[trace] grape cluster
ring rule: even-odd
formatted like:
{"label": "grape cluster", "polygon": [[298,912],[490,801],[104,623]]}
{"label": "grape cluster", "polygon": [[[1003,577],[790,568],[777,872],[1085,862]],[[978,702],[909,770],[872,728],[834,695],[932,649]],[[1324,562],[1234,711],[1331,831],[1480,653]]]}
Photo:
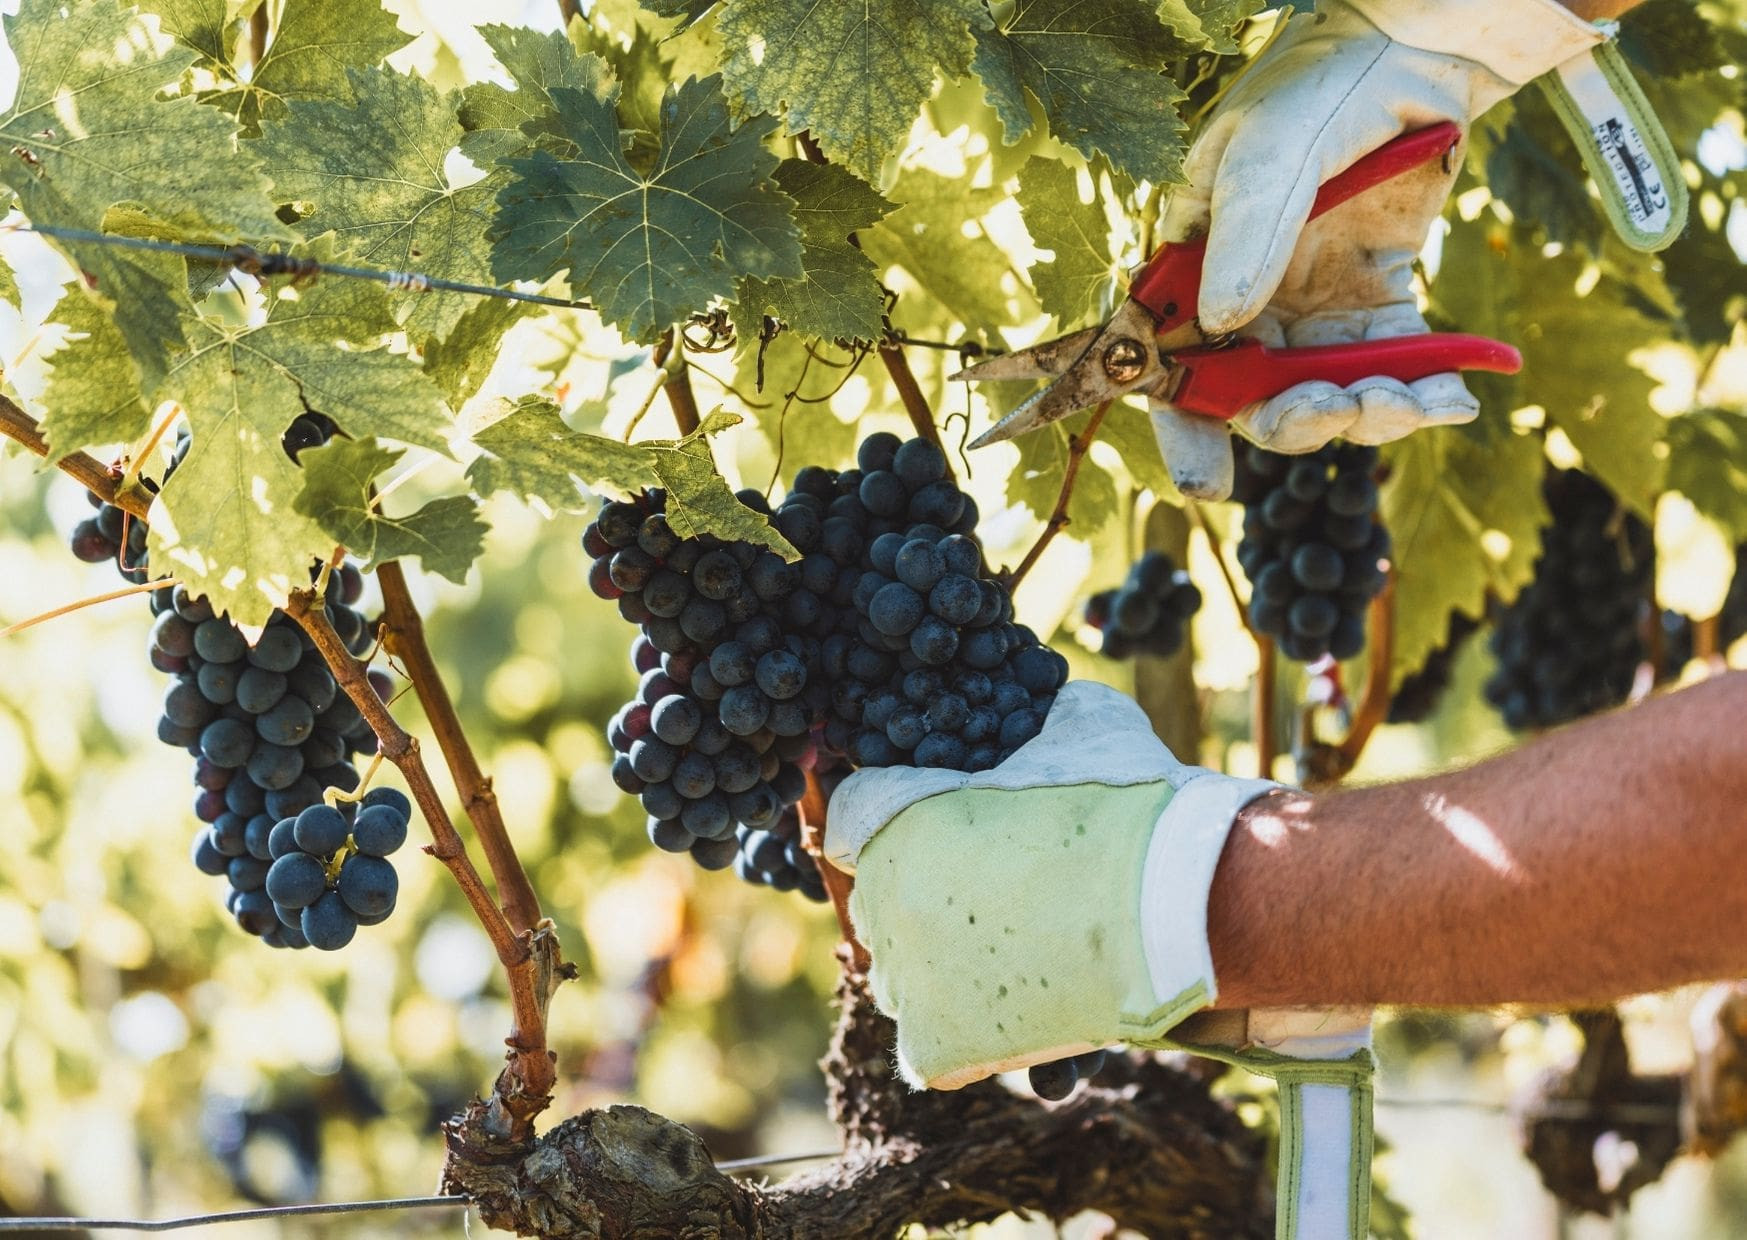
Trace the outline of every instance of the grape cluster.
{"label": "grape cluster", "polygon": [[1445,642],[1429,654],[1419,669],[1405,677],[1392,695],[1386,719],[1390,724],[1415,724],[1423,722],[1433,713],[1448,686],[1454,662],[1466,642],[1479,629],[1479,622],[1461,611],[1450,612]]}
{"label": "grape cluster", "polygon": [[398,877],[388,857],[406,841],[411,807],[405,795],[391,788],[374,788],[355,803],[327,804],[319,800],[271,822],[264,840],[250,839],[244,855],[229,857],[220,849],[216,830],[197,835],[193,851],[194,864],[204,873],[228,876],[233,889],[232,911],[241,926],[273,947],[339,949],[349,943],[360,925],[376,925],[392,914],[398,894]]}
{"label": "grape cluster", "polygon": [[[170,676],[156,732],[161,742],[186,749],[194,757],[195,815],[202,824],[191,845],[194,863],[202,872],[229,879],[227,907],[244,929],[276,947],[335,942],[331,929],[322,942],[278,916],[263,891],[270,863],[277,857],[270,843],[275,824],[318,806],[329,788],[350,792],[360,781],[351,756],[376,749],[373,732],[300,627],[275,610],[253,648],[239,628],[216,614],[209,601],[178,586],[151,592],[152,627],[147,652],[153,666]],[[114,561],[123,578],[141,583],[150,577],[146,553],[147,524],[92,495],[98,513],[77,525],[71,539],[75,555],[89,562]],[[372,645],[370,627],[357,607],[365,584],[357,568],[345,564],[330,578],[326,615],[349,651],[360,656]],[[335,425],[320,413],[300,415],[281,441],[293,460],[304,448],[327,441]],[[190,445],[188,430],[182,427],[165,477],[178,468]],[[392,686],[385,674],[373,670],[368,675],[379,696],[386,698]]]}
{"label": "grape cluster", "polygon": [[1028,1072],[1029,1085],[1039,1097],[1049,1101],[1059,1101],[1068,1097],[1082,1080],[1089,1080],[1103,1069],[1108,1053],[1100,1049],[1068,1058],[1032,1067]]}
{"label": "grape cluster", "polygon": [[1653,565],[1653,543],[1646,524],[1623,508],[1603,484],[1578,470],[1559,470],[1548,473],[1543,489],[1553,520],[1543,530],[1532,582],[1497,617],[1490,645],[1498,665],[1484,692],[1512,730],[1553,726],[1617,704],[1626,698],[1647,651],[1642,632]]}
{"label": "grape cluster", "polygon": [[[1037,734],[1067,673],[1067,662],[1014,620],[1009,592],[983,573],[975,503],[948,478],[946,457],[933,443],[878,432],[860,443],[854,469],[803,468],[774,510],[758,492],[740,491],[740,501],[764,514],[801,555],[794,564],[752,543],[680,537],[667,520],[660,490],[606,504],[584,534],[591,588],[642,630],[631,651],[640,691],[608,724],[617,786],[641,798],[652,842],[710,869],[733,868],[742,879],[825,899],[819,867],[801,845],[795,806],[806,791],[807,771],[829,778],[842,766],[916,765],[975,771],[991,768]],[[1095,1070],[1089,1058],[1066,1085]]]}
{"label": "grape cluster", "polygon": [[1201,607],[1202,597],[1186,571],[1177,569],[1170,555],[1149,550],[1131,568],[1121,587],[1092,594],[1086,605],[1086,621],[1102,633],[1101,653],[1117,660],[1141,653],[1166,658],[1181,648],[1186,623]]}
{"label": "grape cluster", "polygon": [[1376,447],[1336,442],[1306,455],[1282,455],[1240,443],[1232,497],[1246,506],[1238,558],[1252,586],[1248,617],[1255,630],[1275,638],[1285,656],[1305,663],[1330,654],[1342,660],[1357,655],[1365,644],[1365,608],[1384,586],[1392,541],[1377,517],[1378,490],[1372,476],[1379,460]]}

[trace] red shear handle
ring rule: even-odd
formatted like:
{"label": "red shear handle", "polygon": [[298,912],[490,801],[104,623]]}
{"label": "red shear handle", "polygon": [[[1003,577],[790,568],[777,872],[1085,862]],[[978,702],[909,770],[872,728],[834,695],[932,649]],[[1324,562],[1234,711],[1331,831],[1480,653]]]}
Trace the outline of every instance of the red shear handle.
{"label": "red shear handle", "polygon": [[[1359,160],[1320,186],[1307,219],[1313,219],[1357,195],[1421,165],[1451,149],[1460,138],[1460,128],[1450,121],[1402,134]],[[1129,296],[1147,308],[1159,321],[1158,331],[1162,336],[1196,316],[1206,240],[1199,239],[1162,245],[1132,281]]]}
{"label": "red shear handle", "polygon": [[1270,398],[1298,384],[1318,380],[1344,387],[1373,377],[1388,376],[1406,383],[1440,373],[1470,370],[1516,373],[1521,367],[1521,353],[1503,342],[1475,335],[1451,333],[1413,335],[1350,344],[1274,349],[1249,339],[1227,347],[1182,350],[1169,357],[1183,369],[1169,401],[1176,409],[1228,420],[1250,404]]}

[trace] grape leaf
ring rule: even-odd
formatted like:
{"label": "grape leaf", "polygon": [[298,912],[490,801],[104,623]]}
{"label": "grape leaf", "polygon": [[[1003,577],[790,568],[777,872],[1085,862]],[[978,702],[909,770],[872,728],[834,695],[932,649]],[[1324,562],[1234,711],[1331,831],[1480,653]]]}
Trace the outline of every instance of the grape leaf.
{"label": "grape leaf", "polygon": [[264,321],[237,325],[200,317],[189,321],[189,350],[176,359],[152,398],[177,401],[187,413],[194,435],[190,454],[159,494],[152,520],[149,548],[155,565],[165,567],[242,624],[262,624],[273,607],[282,605],[289,588],[306,583],[305,567],[311,558],[332,552],[332,539],[293,508],[303,477],[280,446],[281,433],[306,409],[319,409],[353,438],[379,434],[447,453],[442,404],[433,385],[409,358],[380,347],[394,326],[382,287],[336,280],[317,282],[294,297],[283,294],[269,302]]}
{"label": "grape leaf", "polygon": [[528,395],[515,402],[500,398],[488,425],[474,434],[473,443],[484,451],[467,469],[468,482],[482,495],[506,491],[525,499],[538,499],[557,511],[581,511],[587,504],[581,487],[600,493],[627,494],[655,485],[644,446],[627,444],[610,437],[572,430],[562,419],[558,406],[544,397]]}
{"label": "grape leaf", "polygon": [[714,77],[684,83],[664,101],[660,154],[647,176],[637,171],[622,156],[617,118],[609,102],[570,87],[555,89],[562,129],[578,145],[575,157],[560,159],[544,149],[509,162],[515,176],[498,194],[500,211],[493,228],[493,271],[500,279],[545,279],[568,267],[573,288],[594,300],[606,321],[634,339],[650,340],[681,317],[716,297],[731,297],[738,276],[800,276],[802,251],[789,200],[769,179],[778,161],[761,143],[776,123],[768,118],[749,120],[733,131]]}
{"label": "grape leaf", "polygon": [[795,203],[795,218],[802,235],[802,275],[796,279],[747,279],[740,282],[735,317],[743,336],[756,336],[758,316],[770,314],[800,333],[830,339],[872,341],[882,333],[885,297],[872,262],[848,240],[851,234],[876,222],[894,209],[876,190],[839,165],[816,165],[805,160],[784,160],[776,172],[776,183]]}
{"label": "grape leaf", "polygon": [[736,0],[725,6],[720,17],[725,85],[745,113],[782,113],[788,134],[806,130],[833,162],[842,163],[870,183],[879,184],[882,162],[902,147],[921,106],[933,90],[937,71],[952,79],[965,73],[975,48],[972,32],[989,26],[987,10],[975,0],[863,0],[859,3],[821,4],[814,0]]}
{"label": "grape leaf", "polygon": [[878,363],[863,356],[858,367],[854,349],[841,349],[822,341],[810,341],[793,332],[784,332],[765,342],[758,338],[755,324],[748,324],[753,330],[739,334],[740,346],[735,359],[734,386],[748,408],[755,409],[754,425],[778,459],[832,464],[851,461],[862,433],[853,418],[846,421],[832,409],[828,399],[844,381],[849,367],[857,367],[856,373],[876,374]]}
{"label": "grape leaf", "polygon": [[347,71],[374,67],[412,38],[400,30],[395,17],[374,0],[287,0],[260,62],[244,75],[233,65],[224,66],[231,83],[202,97],[205,101],[236,117],[247,135],[257,135],[262,119],[278,119],[291,102],[299,100],[358,101]]}
{"label": "grape leaf", "polygon": [[136,441],[150,430],[150,410],[142,398],[140,374],[115,323],[95,299],[76,286],[66,290],[47,320],[65,326],[70,333],[65,343],[48,356],[50,372],[42,400],[45,407],[41,428],[51,447],[51,459],[59,459],[74,452],[103,445]]}
{"label": "grape leaf", "polygon": [[1692,0],[1648,0],[1621,16],[1618,40],[1619,50],[1647,76],[1658,82],[1718,68],[1730,63],[1720,41],[1717,28],[1702,15]]}
{"label": "grape leaf", "polygon": [[[257,145],[271,168],[277,197],[311,205],[297,227],[307,238],[332,231],[349,254],[364,264],[476,283],[491,283],[490,250],[485,236],[494,195],[505,179],[501,172],[457,186],[447,175],[444,160],[464,135],[454,113],[454,101],[419,78],[384,69],[350,71],[354,103],[297,100],[289,103],[281,119],[269,119]],[[468,308],[468,298],[441,292],[405,294],[400,309],[406,329],[416,342],[447,334]]]}
{"label": "grape leaf", "polygon": [[[159,222],[159,234],[183,241],[273,240],[288,235],[275,217],[265,178],[252,152],[237,150],[235,123],[188,97],[164,98],[160,93],[179,81],[196,56],[178,47],[156,57],[142,18],[111,0],[65,5],[55,0],[23,0],[18,13],[4,20],[5,37],[22,61],[14,101],[0,118],[0,146],[13,154],[0,162],[0,180],[16,193],[22,210],[37,224],[101,231],[108,208],[122,202]],[[95,244],[57,242],[92,279],[98,292],[115,305],[124,336],[148,376],[160,373],[166,356],[183,343],[176,322],[187,306],[181,279],[165,284],[160,268],[130,254]]]}
{"label": "grape leaf", "polygon": [[[1265,7],[1261,0],[1158,0],[1157,9],[1159,19],[1180,37],[1196,47],[1202,47],[1223,55],[1235,54],[1239,49],[1233,36],[1242,22]],[[1308,6],[1287,5],[1295,9]]]}
{"label": "grape leaf", "polygon": [[1183,498],[1169,476],[1147,411],[1135,404],[1119,401],[1111,407],[1100,427],[1097,439],[1115,449],[1122,458],[1123,466],[1136,485],[1152,492],[1156,498],[1173,505],[1181,505]]}
{"label": "grape leaf", "polygon": [[491,82],[471,83],[463,89],[458,118],[466,133],[461,140],[461,151],[483,168],[527,152],[541,140],[556,140],[562,154],[575,150],[573,144],[563,138],[553,89],[573,88],[605,100],[612,98],[612,77],[601,58],[580,54],[562,32],[537,32],[521,27],[487,24],[478,29],[500,63],[516,84],[513,90]]}
{"label": "grape leaf", "polygon": [[1539,550],[1539,531],[1549,518],[1541,491],[1543,457],[1538,439],[1526,434],[1479,435],[1467,428],[1442,428],[1414,434],[1385,448],[1390,473],[1381,493],[1382,520],[1393,536],[1395,570],[1392,687],[1424,663],[1427,656],[1446,641],[1449,614],[1455,610],[1479,619],[1489,592],[1507,603],[1531,577]]}
{"label": "grape leaf", "polygon": [[1012,143],[1030,131],[1034,121],[1027,95],[1039,102],[1053,134],[1089,159],[1098,153],[1135,179],[1164,183],[1181,182],[1186,128],[1175,107],[1187,96],[1164,72],[1170,60],[1185,53],[1184,45],[1167,32],[1146,0],[1076,0],[1066,5],[1049,0],[1017,0],[1009,17],[997,27],[978,28],[974,67],[1002,121],[1005,140]]}
{"label": "grape leaf", "polygon": [[1689,499],[1697,510],[1723,528],[1732,544],[1747,543],[1747,414],[1717,409],[1698,410],[1670,420],[1668,428],[1670,451],[1667,487]]}
{"label": "grape leaf", "polygon": [[1666,421],[1648,403],[1656,382],[1630,362],[1630,354],[1665,334],[1626,300],[1626,289],[1615,277],[1604,275],[1581,297],[1576,289],[1587,268],[1584,258],[1571,252],[1544,258],[1529,237],[1486,220],[1469,223],[1456,221],[1446,241],[1432,300],[1439,315],[1465,329],[1516,343],[1524,354],[1523,372],[1514,378],[1492,377],[1474,385],[1485,407],[1540,405],[1584,457],[1585,466],[1642,516],[1650,518],[1667,469],[1662,440]]}
{"label": "grape leaf", "polygon": [[892,196],[904,205],[860,236],[864,250],[879,264],[900,267],[933,299],[973,330],[986,330],[1027,317],[1034,310],[1028,290],[1019,290],[1023,302],[1002,290],[1011,270],[1005,252],[981,229],[967,236],[965,224],[980,220],[1009,198],[1001,187],[967,187],[961,179],[945,177],[924,169],[907,169],[898,182]]}
{"label": "grape leaf", "polygon": [[[1696,212],[1686,231],[1659,255],[1667,282],[1678,301],[1688,334],[1694,344],[1719,347],[1727,344],[1747,308],[1747,269],[1742,256],[1731,243],[1725,227],[1709,228]],[[1694,198],[1713,192],[1723,201],[1728,201],[1728,184],[1704,171]]]}
{"label": "grape leaf", "polygon": [[763,515],[741,503],[717,471],[707,438],[740,423],[739,417],[719,411],[707,416],[698,430],[679,440],[651,440],[628,445],[604,436],[570,430],[551,401],[531,396],[515,403],[501,402],[502,417],[474,435],[473,442],[486,453],[469,465],[467,478],[482,495],[503,490],[528,498],[538,498],[558,511],[582,508],[579,484],[594,491],[622,495],[657,486],[667,489],[666,514],[675,532],[686,538],[710,533],[727,540],[742,540],[768,547],[792,561],[800,556]]}
{"label": "grape leaf", "polygon": [[235,0],[135,0],[140,11],[157,14],[163,31],[198,54],[200,66],[224,73],[230,70],[230,42],[236,32],[235,23],[246,3]]}
{"label": "grape leaf", "polygon": [[1082,203],[1075,169],[1054,160],[1034,156],[1025,166],[1020,177],[1019,199],[1022,216],[1036,247],[1053,252],[1053,258],[1032,265],[1029,275],[1043,309],[1056,317],[1063,327],[1072,327],[1104,314],[1110,306],[1117,272],[1109,246],[1109,224],[1097,195],[1090,203]]}
{"label": "grape leaf", "polygon": [[22,314],[21,291],[18,284],[16,274],[11,264],[0,258],[0,298]]}
{"label": "grape leaf", "polygon": [[1549,241],[1563,245],[1582,244],[1592,253],[1598,252],[1605,223],[1589,193],[1588,181],[1577,155],[1543,92],[1525,91],[1509,103],[1508,122],[1501,133],[1489,130],[1485,136],[1492,142],[1484,161],[1488,186],[1525,225],[1543,227]]}
{"label": "grape leaf", "polygon": [[478,515],[478,502],[468,495],[436,498],[405,517],[390,517],[381,512],[372,491],[374,482],[404,456],[404,451],[384,449],[374,438],[354,439],[335,438],[325,445],[304,449],[299,458],[304,484],[294,503],[295,511],[315,521],[323,531],[370,567],[392,560],[417,556],[425,569],[460,585],[481,552],[487,527]]}
{"label": "grape leaf", "polygon": [[478,392],[498,360],[506,333],[535,310],[529,303],[496,298],[480,298],[461,314],[445,338],[428,340],[424,347],[423,370],[437,386],[452,409],[458,410]]}
{"label": "grape leaf", "polygon": [[[1090,415],[1084,411],[1025,434],[1012,441],[1018,448],[1020,460],[1008,476],[1006,496],[1010,503],[1023,506],[1040,520],[1049,520],[1058,501],[1069,456],[1068,438],[1083,431]],[[1072,537],[1086,541],[1118,511],[1118,490],[1110,473],[1088,457],[1082,458],[1065,513]]]}
{"label": "grape leaf", "polygon": [[642,0],[643,7],[663,17],[680,18],[682,26],[697,22],[718,0]]}

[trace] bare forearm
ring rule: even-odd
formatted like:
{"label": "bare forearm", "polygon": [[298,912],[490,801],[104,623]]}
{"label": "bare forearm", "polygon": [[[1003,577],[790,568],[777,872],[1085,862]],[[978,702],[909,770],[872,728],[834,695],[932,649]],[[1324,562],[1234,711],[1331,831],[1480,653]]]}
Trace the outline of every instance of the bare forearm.
{"label": "bare forearm", "polygon": [[1237,820],[1211,892],[1210,933],[1222,1006],[1365,1004],[1461,1005],[1581,1003],[1747,972],[1747,673],[1733,673],[1545,737],[1474,767],[1421,780],[1317,796],[1284,793],[1255,804]]}

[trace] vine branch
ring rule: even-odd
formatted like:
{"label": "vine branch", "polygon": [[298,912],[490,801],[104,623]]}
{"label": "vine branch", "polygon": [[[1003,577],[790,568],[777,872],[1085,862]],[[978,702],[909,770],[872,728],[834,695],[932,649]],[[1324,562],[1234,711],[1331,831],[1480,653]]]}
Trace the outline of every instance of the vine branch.
{"label": "vine branch", "polygon": [[1258,669],[1252,688],[1252,723],[1253,739],[1258,755],[1258,774],[1260,778],[1272,778],[1273,765],[1278,752],[1278,739],[1274,709],[1276,692],[1277,654],[1272,639],[1257,635]]}
{"label": "vine branch", "polygon": [[1009,590],[1016,588],[1036,563],[1060,530],[1071,522],[1067,511],[1082,462],[1114,401],[1106,400],[1095,407],[1084,429],[1068,438],[1068,456],[1056,502],[1042,532],[1016,568],[1005,576]]}
{"label": "vine branch", "polygon": [[857,973],[865,973],[870,965],[869,954],[857,938],[848,909],[848,899],[854,884],[853,877],[839,870],[828,861],[822,852],[827,821],[828,799],[817,775],[809,770],[806,777],[806,792],[799,806],[803,846],[814,859],[820,870],[822,880],[837,917],[842,942],[850,949],[849,967]]}
{"label": "vine branch", "polygon": [[426,640],[422,618],[413,602],[400,563],[391,560],[375,570],[384,598],[384,647],[401,662],[416,693],[491,870],[505,919],[516,934],[534,930],[542,920],[540,904],[508,834],[491,778],[482,772]]}
{"label": "vine branch", "polygon": [[[138,519],[145,520],[149,510],[149,499],[142,499],[137,491],[120,489],[109,468],[84,452],[75,452],[55,461],[55,465],[104,501],[119,507]],[[0,395],[0,432],[40,457],[49,458],[50,449],[37,421],[7,397]]]}

